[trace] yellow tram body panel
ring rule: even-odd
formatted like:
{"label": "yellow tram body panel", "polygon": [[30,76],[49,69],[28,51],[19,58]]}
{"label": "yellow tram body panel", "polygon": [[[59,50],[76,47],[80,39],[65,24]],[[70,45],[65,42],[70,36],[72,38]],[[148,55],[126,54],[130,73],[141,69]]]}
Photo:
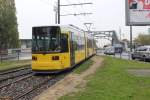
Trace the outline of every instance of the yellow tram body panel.
{"label": "yellow tram body panel", "polygon": [[89,54],[89,56],[91,56],[95,53],[94,52],[93,48],[88,48]]}
{"label": "yellow tram body panel", "polygon": [[80,51],[75,51],[75,62],[76,64],[84,60],[85,58],[85,50],[78,50]]}
{"label": "yellow tram body panel", "polygon": [[58,70],[65,69],[70,67],[70,54],[68,53],[58,53],[54,54],[44,54],[46,55],[42,54],[33,54],[32,57],[34,57],[38,60],[34,60],[34,62],[32,59],[32,70],[42,70],[40,71],[44,70],[42,71],[47,70]]}

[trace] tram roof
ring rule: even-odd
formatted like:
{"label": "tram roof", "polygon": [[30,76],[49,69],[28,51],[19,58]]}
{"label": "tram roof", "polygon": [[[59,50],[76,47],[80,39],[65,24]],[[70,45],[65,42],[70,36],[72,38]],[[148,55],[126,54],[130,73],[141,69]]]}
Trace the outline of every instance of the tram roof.
{"label": "tram roof", "polygon": [[36,28],[40,27],[38,28],[43,27],[48,27],[55,26],[53,27],[57,26],[55,27],[60,27],[63,32],[68,31],[78,31],[87,33],[86,37],[87,36],[89,38],[90,38],[94,37],[90,34],[88,34],[87,32],[80,28],[76,26],[69,24],[70,25],[57,24],[52,24],[54,25],[50,25],[36,26],[32,28],[34,28],[38,27]]}
{"label": "tram roof", "polygon": [[49,27],[54,26],[62,28],[68,28],[69,30],[69,28],[82,31],[85,32],[84,30],[74,25],[70,24],[66,25],[60,24],[51,24],[53,25],[49,25],[37,26],[33,26],[36,27]]}

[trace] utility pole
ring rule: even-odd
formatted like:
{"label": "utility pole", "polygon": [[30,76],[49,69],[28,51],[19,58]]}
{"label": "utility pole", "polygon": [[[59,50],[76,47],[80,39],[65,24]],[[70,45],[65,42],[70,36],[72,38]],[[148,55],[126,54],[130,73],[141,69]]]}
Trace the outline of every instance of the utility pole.
{"label": "utility pole", "polygon": [[56,5],[54,5],[55,18],[55,24],[59,23],[58,22],[58,6],[57,5],[58,3],[56,1]]}
{"label": "utility pole", "polygon": [[132,44],[133,46],[132,39],[132,26],[130,26],[130,52],[132,52]]}
{"label": "utility pole", "polygon": [[120,40],[121,41],[122,37],[121,39],[122,34],[121,27],[119,27],[119,28]]}
{"label": "utility pole", "polygon": [[58,0],[58,24],[60,24],[60,0]]}

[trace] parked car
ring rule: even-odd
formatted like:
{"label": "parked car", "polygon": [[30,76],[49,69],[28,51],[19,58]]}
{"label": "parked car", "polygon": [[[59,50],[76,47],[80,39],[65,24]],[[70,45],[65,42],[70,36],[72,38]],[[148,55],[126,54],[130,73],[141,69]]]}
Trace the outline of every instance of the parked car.
{"label": "parked car", "polygon": [[111,55],[115,55],[115,53],[122,53],[123,52],[123,48],[122,47],[114,46],[108,46],[110,47],[106,47],[104,51],[104,54]]}
{"label": "parked car", "polygon": [[135,49],[133,53],[132,51],[131,57],[133,60],[136,59],[141,59],[141,57],[140,53],[141,47],[139,47]]}
{"label": "parked car", "polygon": [[150,62],[150,46],[144,46],[144,47],[141,51],[141,59],[146,61],[149,60]]}
{"label": "parked car", "polygon": [[150,46],[141,46],[137,48],[131,55],[132,59],[135,60],[133,59],[138,59],[146,61],[146,60],[150,60]]}
{"label": "parked car", "polygon": [[106,47],[104,51],[104,54],[109,55],[114,55],[115,54],[115,50],[114,47]]}

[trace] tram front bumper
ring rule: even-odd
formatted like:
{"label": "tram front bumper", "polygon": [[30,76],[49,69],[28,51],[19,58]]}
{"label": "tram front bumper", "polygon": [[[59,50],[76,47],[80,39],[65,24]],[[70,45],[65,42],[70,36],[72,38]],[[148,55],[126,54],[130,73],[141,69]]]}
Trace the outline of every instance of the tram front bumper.
{"label": "tram front bumper", "polygon": [[32,70],[60,70],[65,68],[63,64],[59,61],[55,62],[32,62]]}

